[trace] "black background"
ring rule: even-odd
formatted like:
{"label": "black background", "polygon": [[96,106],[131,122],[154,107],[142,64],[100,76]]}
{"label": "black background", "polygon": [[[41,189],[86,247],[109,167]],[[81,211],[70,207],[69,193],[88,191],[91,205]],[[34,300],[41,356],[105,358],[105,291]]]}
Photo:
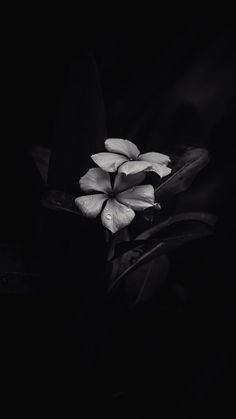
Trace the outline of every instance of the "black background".
{"label": "black background", "polygon": [[[149,417],[153,414],[168,418],[172,409],[176,416],[192,418],[205,414],[212,415],[219,411],[225,414],[234,410],[235,344],[235,294],[234,251],[235,203],[234,201],[236,57],[234,24],[229,19],[204,17],[159,15],[156,22],[146,19],[131,25],[127,18],[116,23],[109,19],[98,23],[80,16],[77,24],[66,25],[65,21],[56,22],[24,21],[12,22],[5,34],[2,87],[3,118],[0,163],[1,210],[0,224],[1,242],[1,272],[15,270],[15,251],[20,265],[32,263],[41,274],[22,293],[21,284],[0,295],[0,329],[3,373],[1,377],[4,401],[7,394],[11,407],[16,399],[19,405],[37,410],[49,403],[53,412],[63,405],[68,409],[73,407],[82,416],[82,405],[86,405],[88,418],[91,406],[97,410],[100,403],[107,407],[108,417]],[[38,144],[53,149],[49,173],[48,187],[66,190],[75,196],[78,192],[77,180],[89,167],[91,154],[102,150],[105,137],[127,138],[134,141],[143,152],[154,150],[166,152],[183,143],[207,147],[212,157],[209,166],[202,171],[188,192],[177,196],[171,211],[201,210],[213,212],[220,218],[213,236],[186,246],[171,254],[171,269],[167,284],[154,301],[130,311],[123,308],[120,295],[110,303],[104,303],[104,281],[101,273],[105,259],[104,231],[99,223],[44,211],[42,224],[40,201],[44,186],[29,155],[29,147]]]}

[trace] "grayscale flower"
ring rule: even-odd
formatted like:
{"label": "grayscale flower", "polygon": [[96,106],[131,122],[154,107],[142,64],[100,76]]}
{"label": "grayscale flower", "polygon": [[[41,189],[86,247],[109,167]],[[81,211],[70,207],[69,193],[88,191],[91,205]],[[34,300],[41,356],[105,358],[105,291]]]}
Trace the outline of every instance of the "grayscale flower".
{"label": "grayscale flower", "polygon": [[154,189],[152,185],[138,185],[145,179],[145,174],[141,173],[126,176],[122,173],[118,173],[115,178],[113,188],[111,184],[110,174],[99,168],[91,168],[80,180],[80,186],[83,191],[91,194],[79,197],[75,199],[75,203],[85,216],[94,218],[101,213],[102,224],[109,230],[114,233],[130,224],[135,216],[135,211],[141,211],[149,207],[154,206]]}
{"label": "grayscale flower", "polygon": [[105,147],[107,151],[95,154],[91,156],[92,160],[102,169],[108,172],[116,172],[118,169],[118,173],[128,175],[135,174],[144,171],[152,171],[158,174],[161,178],[171,174],[171,168],[167,167],[168,163],[170,163],[170,159],[167,155],[155,152],[151,152],[140,154],[140,152],[136,145],[130,141],[122,139],[110,138],[105,141]]}

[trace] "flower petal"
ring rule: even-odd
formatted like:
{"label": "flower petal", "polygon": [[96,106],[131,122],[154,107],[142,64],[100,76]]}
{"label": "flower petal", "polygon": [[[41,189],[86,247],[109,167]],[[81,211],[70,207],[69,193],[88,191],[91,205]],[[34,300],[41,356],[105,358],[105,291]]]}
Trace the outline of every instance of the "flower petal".
{"label": "flower petal", "polygon": [[138,159],[142,161],[146,161],[152,163],[164,164],[166,165],[171,162],[169,156],[166,155],[161,153],[153,152],[149,152],[144,154],[139,155]]}
{"label": "flower petal", "polygon": [[124,156],[118,154],[106,152],[101,152],[103,153],[98,153],[91,156],[92,159],[99,167],[108,172],[115,172],[122,163],[127,162],[128,158]]}
{"label": "flower petal", "polygon": [[142,172],[149,168],[151,168],[152,164],[147,162],[141,161],[130,161],[126,162],[119,168],[118,173],[122,173],[126,175],[132,175],[137,173]]}
{"label": "flower petal", "polygon": [[142,186],[137,186],[125,191],[120,193],[116,195],[116,199],[120,202],[136,211],[141,211],[145,209],[154,205],[154,189],[152,185],[140,185]]}
{"label": "flower petal", "polygon": [[109,199],[104,209],[101,214],[102,224],[113,233],[114,233],[130,224],[133,219],[135,216],[135,212],[130,208],[120,203],[115,199]]}
{"label": "flower petal", "polygon": [[90,192],[97,191],[107,193],[111,191],[112,190],[111,186],[110,175],[106,172],[99,168],[90,168],[85,175],[81,177],[79,182],[80,184],[80,188],[85,192]]}
{"label": "flower petal", "polygon": [[117,138],[110,138],[105,141],[105,148],[110,152],[123,154],[124,155],[131,159],[137,159],[140,153],[140,152],[136,145],[133,143],[131,141]]}
{"label": "flower petal", "polygon": [[140,184],[145,178],[146,174],[144,172],[140,172],[133,175],[130,175],[126,176],[125,174],[119,173],[116,175],[113,188],[114,192],[121,192],[132,187],[133,186]]}
{"label": "flower petal", "polygon": [[108,198],[108,196],[104,194],[96,194],[92,195],[89,195],[76,198],[75,201],[76,206],[80,209],[85,216],[89,217],[94,218],[101,212],[103,204]]}
{"label": "flower petal", "polygon": [[172,170],[168,167],[165,165],[157,164],[153,163],[151,168],[147,169],[147,171],[152,171],[158,174],[161,178],[166,176],[170,174]]}

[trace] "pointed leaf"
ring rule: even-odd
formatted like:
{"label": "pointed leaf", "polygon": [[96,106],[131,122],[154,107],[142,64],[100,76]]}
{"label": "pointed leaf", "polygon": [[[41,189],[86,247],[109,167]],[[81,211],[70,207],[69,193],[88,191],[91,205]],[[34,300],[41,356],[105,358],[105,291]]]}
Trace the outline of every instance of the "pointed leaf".
{"label": "pointed leaf", "polygon": [[137,236],[134,240],[145,240],[156,236],[159,232],[164,230],[179,223],[182,229],[185,227],[189,228],[191,226],[186,222],[192,222],[191,227],[193,231],[195,223],[195,228],[202,224],[208,226],[212,228],[216,224],[217,218],[215,215],[209,213],[199,212],[185,212],[187,213],[182,213],[172,216],[160,223],[153,226]]}
{"label": "pointed leaf", "polygon": [[151,260],[159,254],[164,252],[161,252],[165,245],[165,242],[159,242],[155,245],[151,244],[147,240],[147,244],[141,245],[130,251],[125,253],[122,257],[114,260],[112,266],[118,268],[116,269],[119,273],[118,276],[111,281],[109,285],[108,292],[110,292],[118,283],[122,279],[129,273],[136,269],[143,264]]}
{"label": "pointed leaf", "polygon": [[158,202],[160,202],[168,200],[175,195],[188,189],[198,173],[207,165],[210,159],[209,153],[206,149],[202,148],[196,148],[189,146],[184,151],[180,156],[175,157],[175,156],[171,159],[173,163],[172,173],[160,186],[156,188],[155,193],[156,198]]}

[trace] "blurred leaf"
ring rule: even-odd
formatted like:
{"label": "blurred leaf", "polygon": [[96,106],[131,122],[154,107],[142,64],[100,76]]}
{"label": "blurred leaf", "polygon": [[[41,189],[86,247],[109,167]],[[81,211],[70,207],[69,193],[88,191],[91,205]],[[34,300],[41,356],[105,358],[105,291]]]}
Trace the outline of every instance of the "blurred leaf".
{"label": "blurred leaf", "polygon": [[80,191],[79,180],[81,176],[85,174],[89,167],[91,161],[90,156],[103,148],[104,141],[107,137],[106,120],[106,114],[99,74],[95,60],[91,54],[83,53],[69,63],[64,80],[65,84],[61,100],[61,105],[58,109],[55,121],[53,133],[53,144],[48,173],[48,185],[50,189],[66,191],[75,196],[79,196]]}
{"label": "blurred leaf", "polygon": [[69,194],[68,193],[56,190],[50,190],[46,192],[45,193],[42,200],[42,206],[47,209],[52,211],[67,212],[72,213],[77,215],[81,215],[81,214],[77,209],[74,202],[74,198]]}
{"label": "blurred leaf", "polygon": [[32,294],[35,290],[35,281],[39,276],[38,256],[31,252],[31,249],[25,248],[19,245],[6,243],[0,243],[0,293],[8,293],[20,295],[27,295]]}
{"label": "blurred leaf", "polygon": [[50,158],[51,152],[51,150],[45,147],[43,147],[39,145],[35,145],[30,149],[30,153],[35,163],[42,178],[46,185],[47,181],[48,171]]}
{"label": "blurred leaf", "polygon": [[186,287],[179,283],[173,283],[173,287],[172,287],[174,294],[175,295],[177,299],[180,304],[185,303],[187,300],[189,295],[189,291]]}
{"label": "blurred leaf", "polygon": [[0,243],[0,275],[10,271],[11,272],[27,272],[29,273],[38,271],[38,257],[34,253],[31,248],[26,247],[26,248],[20,245],[9,243]]}
{"label": "blurred leaf", "polygon": [[187,146],[184,150],[181,155],[173,156],[172,161],[173,164],[172,173],[160,186],[156,188],[155,193],[156,199],[160,202],[167,200],[171,198],[175,195],[188,189],[198,173],[207,165],[210,159],[209,153],[206,149],[202,148],[195,148],[191,146]]}
{"label": "blurred leaf", "polygon": [[35,287],[35,281],[38,281],[40,277],[38,273],[20,272],[7,272],[0,275],[0,293],[12,294],[28,296],[35,295],[37,292],[37,287]]}

